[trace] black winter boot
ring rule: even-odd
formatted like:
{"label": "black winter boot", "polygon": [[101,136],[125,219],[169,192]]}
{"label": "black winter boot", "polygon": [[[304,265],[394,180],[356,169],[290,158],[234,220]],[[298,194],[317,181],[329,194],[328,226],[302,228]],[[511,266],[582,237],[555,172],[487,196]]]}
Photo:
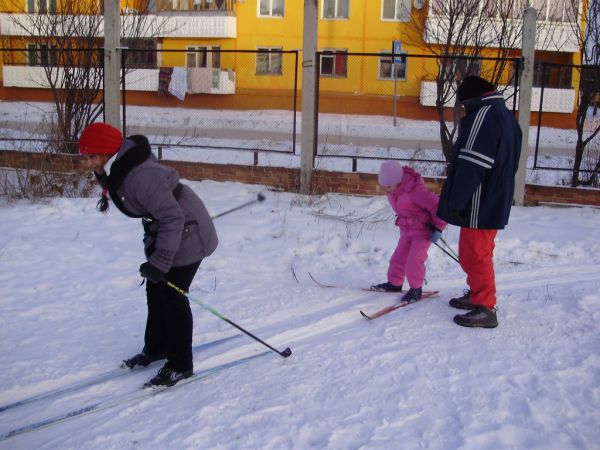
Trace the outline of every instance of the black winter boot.
{"label": "black winter boot", "polygon": [[123,360],[123,367],[127,367],[133,369],[138,366],[144,367],[155,361],[161,360],[166,358],[166,353],[158,354],[149,354],[142,351],[141,353],[137,354],[129,359]]}
{"label": "black winter boot", "polygon": [[422,296],[422,289],[420,288],[411,288],[402,296],[402,301],[409,303],[412,303],[418,301]]}
{"label": "black winter boot", "polygon": [[389,292],[402,292],[402,285],[398,286],[391,284],[388,280],[387,282],[374,285],[371,286],[371,289],[376,291]]}
{"label": "black winter boot", "polygon": [[471,327],[494,328],[498,326],[497,316],[495,308],[491,309],[475,305],[477,307],[465,314],[454,316],[454,322],[462,326]]}
{"label": "black winter boot", "polygon": [[465,290],[463,296],[457,298],[453,298],[449,301],[449,305],[455,308],[460,309],[472,310],[477,308],[478,306],[471,303],[470,294],[470,290]]}
{"label": "black winter boot", "polygon": [[144,384],[144,387],[155,387],[164,386],[169,387],[174,385],[181,380],[188,378],[193,375],[193,370],[190,370],[182,372],[178,372],[173,370],[166,367],[164,367],[159,370],[157,375],[148,382]]}

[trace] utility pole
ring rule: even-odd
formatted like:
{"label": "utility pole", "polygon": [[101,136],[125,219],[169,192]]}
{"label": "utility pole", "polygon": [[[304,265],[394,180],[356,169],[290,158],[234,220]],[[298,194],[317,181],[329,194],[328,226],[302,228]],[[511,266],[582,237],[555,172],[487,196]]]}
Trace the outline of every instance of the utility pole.
{"label": "utility pole", "polygon": [[522,45],[523,69],[520,76],[518,106],[519,110],[518,119],[519,124],[522,131],[522,140],[521,151],[518,170],[516,174],[514,200],[516,205],[523,206],[525,202],[525,188],[527,160],[529,155],[529,135],[531,108],[531,104],[533,81],[533,71],[535,50],[536,10],[533,6],[525,9],[523,17],[523,36]]}
{"label": "utility pole", "polygon": [[104,0],[104,107],[104,118],[105,122],[119,129],[121,128],[120,119],[120,51],[118,51],[120,44],[120,2],[117,0]]}
{"label": "utility pole", "polygon": [[316,95],[315,86],[317,73],[315,72],[318,29],[318,15],[317,0],[304,0],[303,44],[302,61],[302,103],[301,126],[301,157],[300,180],[300,193],[305,194],[311,193],[316,137],[315,121],[316,113]]}

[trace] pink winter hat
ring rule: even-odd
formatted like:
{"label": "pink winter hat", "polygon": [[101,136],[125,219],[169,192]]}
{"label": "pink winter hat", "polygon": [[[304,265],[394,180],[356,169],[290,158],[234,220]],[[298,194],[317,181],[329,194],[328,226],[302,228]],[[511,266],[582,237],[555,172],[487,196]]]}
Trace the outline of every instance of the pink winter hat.
{"label": "pink winter hat", "polygon": [[384,161],[381,166],[378,177],[378,181],[381,186],[392,186],[398,184],[402,181],[403,175],[403,166],[395,161]]}

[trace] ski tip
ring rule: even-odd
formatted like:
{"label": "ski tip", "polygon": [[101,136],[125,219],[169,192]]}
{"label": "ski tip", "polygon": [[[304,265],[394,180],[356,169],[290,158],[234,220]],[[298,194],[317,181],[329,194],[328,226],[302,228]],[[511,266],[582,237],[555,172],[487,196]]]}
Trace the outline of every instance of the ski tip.
{"label": "ski tip", "polygon": [[257,196],[257,200],[260,202],[264,201],[266,198],[264,194],[260,193],[258,193]]}
{"label": "ski tip", "polygon": [[290,348],[289,347],[285,349],[279,354],[285,358],[291,356],[292,352]]}
{"label": "ski tip", "polygon": [[371,318],[371,317],[361,310],[360,309],[360,314],[365,318],[370,320]]}

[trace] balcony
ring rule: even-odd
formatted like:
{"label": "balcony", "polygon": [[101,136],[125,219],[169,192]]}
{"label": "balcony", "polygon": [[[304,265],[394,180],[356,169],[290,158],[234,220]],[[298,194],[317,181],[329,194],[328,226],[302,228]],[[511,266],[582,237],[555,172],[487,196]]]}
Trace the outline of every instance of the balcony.
{"label": "balcony", "polygon": [[[579,43],[576,35],[573,31],[574,25],[568,22],[560,22],[538,21],[536,25],[536,40],[535,49],[540,50],[560,52],[574,53],[579,51]],[[443,16],[429,15],[426,20],[426,31],[423,37],[424,41],[429,44],[444,44],[447,37],[447,31],[449,28],[449,18]],[[490,36],[479,36],[480,41],[489,42],[494,42],[494,33],[503,26],[499,19],[489,18],[490,22],[497,22],[491,26],[482,31]],[[475,36],[477,32],[473,30],[466,33],[460,33],[460,35]],[[523,19],[513,19],[515,23],[515,29],[520,28],[518,22]],[[521,39],[517,39],[520,46]],[[454,32],[458,35],[458,30]]]}
{"label": "balcony", "polygon": [[[542,109],[545,112],[572,113],[575,106],[575,89],[545,88]],[[436,81],[421,81],[420,98],[421,105],[426,106],[435,106],[436,98]],[[533,87],[531,102],[531,111],[539,111],[541,92],[541,87]],[[512,110],[513,106],[512,95],[515,89],[511,86],[507,87],[500,86],[500,90],[503,91],[503,96],[511,99],[506,102],[508,108]],[[445,104],[446,107],[452,107],[455,101],[454,94]]]}
{"label": "balcony", "polygon": [[[237,38],[237,18],[228,11],[212,10],[205,12],[201,10],[174,10],[147,14],[145,18],[144,26],[140,27],[140,38],[154,38],[158,37],[173,38]],[[2,30],[2,36],[31,36],[31,32],[37,36],[44,37],[41,32],[36,34],[36,30],[32,30],[26,14],[0,14],[0,30]],[[73,31],[67,26],[68,31],[61,34],[60,21],[59,26],[51,27],[40,27],[40,29],[53,29],[53,37],[63,37],[67,35],[73,38]],[[122,24],[121,29],[127,29],[129,24],[134,23],[133,15],[125,13],[122,17]],[[98,29],[98,38],[103,37],[104,31],[102,23]],[[24,29],[16,23],[16,21],[25,25]],[[65,19],[64,24],[73,23]],[[48,14],[49,22],[53,16]]]}
{"label": "balcony", "polygon": [[[234,94],[236,85],[236,74],[232,69],[207,68],[183,68],[175,68],[181,72],[185,72],[190,81],[184,91],[188,94]],[[46,89],[50,87],[43,66],[3,65],[3,87],[35,88]],[[126,90],[131,91],[159,92],[159,78],[160,68],[152,69],[133,69],[128,71],[126,75]],[[57,77],[57,85],[61,84],[62,68],[55,68]]]}

